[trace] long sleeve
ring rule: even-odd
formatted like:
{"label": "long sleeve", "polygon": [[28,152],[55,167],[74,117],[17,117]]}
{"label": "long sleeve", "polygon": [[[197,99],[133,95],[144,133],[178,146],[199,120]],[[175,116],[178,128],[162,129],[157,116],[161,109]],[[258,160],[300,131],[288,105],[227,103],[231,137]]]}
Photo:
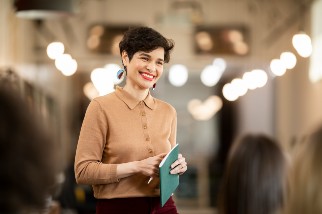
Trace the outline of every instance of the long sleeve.
{"label": "long sleeve", "polygon": [[174,115],[171,125],[171,131],[169,140],[171,145],[171,149],[172,148],[177,144],[176,140],[177,128],[177,116],[175,113],[175,117]]}
{"label": "long sleeve", "polygon": [[102,110],[101,106],[97,101],[93,100],[89,105],[86,112],[81,129],[75,156],[75,174],[77,183],[88,184],[106,184],[116,182],[118,182],[118,179],[116,175],[116,164],[106,164],[102,163],[102,157],[106,141],[108,128],[107,117]]}

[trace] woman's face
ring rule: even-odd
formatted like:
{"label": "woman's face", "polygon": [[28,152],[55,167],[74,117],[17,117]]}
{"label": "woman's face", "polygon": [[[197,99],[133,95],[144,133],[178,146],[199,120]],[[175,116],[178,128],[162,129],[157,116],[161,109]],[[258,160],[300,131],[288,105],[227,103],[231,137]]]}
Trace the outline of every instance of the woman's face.
{"label": "woman's face", "polygon": [[160,47],[150,52],[146,52],[140,51],[135,53],[130,62],[126,52],[123,52],[122,57],[124,65],[127,67],[127,84],[131,84],[134,87],[140,89],[148,89],[153,87],[153,86],[161,76],[163,72],[164,60],[164,49]]}

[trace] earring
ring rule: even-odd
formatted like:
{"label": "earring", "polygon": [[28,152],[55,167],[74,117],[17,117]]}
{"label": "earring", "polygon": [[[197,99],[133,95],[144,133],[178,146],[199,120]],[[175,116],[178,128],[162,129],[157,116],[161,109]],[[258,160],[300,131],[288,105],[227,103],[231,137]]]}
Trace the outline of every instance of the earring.
{"label": "earring", "polygon": [[153,90],[155,90],[156,84],[157,83],[154,83],[152,89]]}
{"label": "earring", "polygon": [[125,70],[121,69],[117,72],[117,78],[120,79],[121,79],[124,73],[124,71]]}

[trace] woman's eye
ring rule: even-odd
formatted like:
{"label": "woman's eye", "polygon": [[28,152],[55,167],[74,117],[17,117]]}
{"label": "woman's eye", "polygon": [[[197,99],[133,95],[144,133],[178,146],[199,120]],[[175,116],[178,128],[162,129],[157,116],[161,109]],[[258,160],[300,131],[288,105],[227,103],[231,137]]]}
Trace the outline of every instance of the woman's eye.
{"label": "woman's eye", "polygon": [[161,62],[157,62],[158,65],[163,65],[164,63],[160,61]]}

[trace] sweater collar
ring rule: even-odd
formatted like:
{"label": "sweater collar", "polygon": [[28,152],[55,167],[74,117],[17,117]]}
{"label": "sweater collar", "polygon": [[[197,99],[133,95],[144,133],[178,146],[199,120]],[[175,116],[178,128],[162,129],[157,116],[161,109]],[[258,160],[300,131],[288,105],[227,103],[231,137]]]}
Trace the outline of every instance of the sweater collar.
{"label": "sweater collar", "polygon": [[[124,90],[123,89],[122,87],[118,86],[116,86],[116,88],[115,92],[118,97],[131,109],[134,109],[140,102],[141,101],[134,98],[134,97]],[[152,110],[154,109],[156,104],[154,99],[150,93],[150,91],[147,96],[143,101],[147,107],[148,107]]]}

